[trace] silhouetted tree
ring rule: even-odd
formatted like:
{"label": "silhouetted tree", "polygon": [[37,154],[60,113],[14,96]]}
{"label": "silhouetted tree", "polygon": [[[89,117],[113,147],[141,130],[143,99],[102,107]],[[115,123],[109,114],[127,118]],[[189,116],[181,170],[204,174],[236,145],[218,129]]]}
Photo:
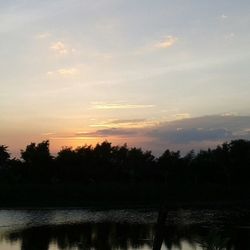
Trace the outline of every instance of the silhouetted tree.
{"label": "silhouetted tree", "polygon": [[176,178],[178,174],[179,171],[178,170],[180,159],[180,151],[175,152],[173,151],[167,150],[159,157],[158,162],[158,163],[163,172],[165,181],[166,182],[170,179]]}
{"label": "silhouetted tree", "polygon": [[53,174],[52,167],[52,162],[53,158],[50,153],[49,148],[49,141],[47,140],[37,144],[36,143],[32,143],[27,146],[25,150],[21,150],[21,158],[23,159],[25,167],[27,167],[29,176],[32,179],[38,179],[41,181],[45,181],[45,182],[49,181]]}
{"label": "silhouetted tree", "polygon": [[[248,199],[250,188],[248,184],[250,177],[250,141],[240,140],[234,140],[218,146],[214,149],[202,150],[195,154],[193,150],[183,156],[177,151],[166,150],[159,158],[155,158],[151,151],[147,151],[134,147],[130,148],[125,144],[121,146],[114,146],[107,140],[93,147],[86,145],[75,148],[67,147],[61,149],[55,158],[49,152],[49,141],[44,141],[27,145],[26,149],[21,151],[21,160],[11,159],[7,146],[0,146],[0,184],[13,186],[13,184],[22,185],[41,185],[52,185],[48,188],[56,187],[61,192],[66,187],[74,189],[68,193],[69,198],[74,191],[76,197],[92,197],[89,193],[94,192],[98,195],[105,191],[111,198],[113,194],[118,198],[135,196],[140,193],[140,197],[148,196],[160,200],[171,197],[175,199],[217,199],[221,198],[230,199]],[[113,185],[122,189],[116,188],[112,189]]]}
{"label": "silhouetted tree", "polygon": [[10,155],[8,151],[8,147],[4,145],[0,145],[0,167],[2,167],[6,166],[8,162],[10,159]]}
{"label": "silhouetted tree", "polygon": [[21,156],[25,163],[30,164],[34,166],[37,165],[41,165],[49,163],[52,159],[52,157],[49,150],[49,142],[48,140],[37,144],[35,143],[31,143],[31,144],[27,146],[25,150],[21,150]]}

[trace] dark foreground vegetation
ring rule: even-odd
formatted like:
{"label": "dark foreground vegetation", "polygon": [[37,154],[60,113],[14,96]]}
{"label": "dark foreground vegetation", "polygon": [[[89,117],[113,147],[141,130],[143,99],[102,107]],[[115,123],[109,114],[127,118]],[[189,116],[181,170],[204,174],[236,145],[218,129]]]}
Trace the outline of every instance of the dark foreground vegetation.
{"label": "dark foreground vegetation", "polygon": [[179,151],[175,152],[167,150],[158,158],[154,157],[150,151],[144,151],[139,148],[129,148],[125,146],[114,146],[106,141],[95,146],[84,146],[73,149],[69,147],[62,149],[55,158],[49,152],[49,141],[44,141],[38,144],[32,143],[21,151],[21,159],[12,159],[5,145],[0,146],[0,206],[84,206],[88,205],[117,203],[123,206],[127,204],[144,204],[153,205],[166,200],[168,204],[182,202],[211,202],[211,205],[215,202],[248,201],[250,197],[250,141],[240,140],[234,140],[229,143],[225,143],[214,149],[202,150],[196,154],[192,151],[182,157]]}

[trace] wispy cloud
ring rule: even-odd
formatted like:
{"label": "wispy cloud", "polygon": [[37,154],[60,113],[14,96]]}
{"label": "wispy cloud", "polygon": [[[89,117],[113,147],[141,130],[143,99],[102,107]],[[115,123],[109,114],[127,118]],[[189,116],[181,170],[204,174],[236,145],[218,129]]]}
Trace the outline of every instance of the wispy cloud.
{"label": "wispy cloud", "polygon": [[55,71],[51,71],[47,72],[47,75],[50,76],[60,76],[65,77],[70,76],[74,76],[78,74],[78,69],[76,68],[63,68],[59,69]]}
{"label": "wispy cloud", "polygon": [[226,40],[230,40],[234,38],[235,38],[235,33],[232,32],[227,34],[226,33],[225,38]]}
{"label": "wispy cloud", "polygon": [[79,71],[75,68],[62,68],[64,69],[60,69],[56,72],[58,72],[58,74],[65,76],[69,75],[73,76],[71,75],[76,75],[78,72]]}
{"label": "wispy cloud", "polygon": [[113,120],[109,122],[112,124],[131,124],[144,122],[147,120],[145,119],[119,119],[117,120]]}
{"label": "wispy cloud", "polygon": [[50,48],[56,52],[60,54],[67,54],[68,52],[64,43],[60,41],[57,42],[52,44],[51,44]]}
{"label": "wispy cloud", "polygon": [[134,109],[147,108],[151,108],[155,107],[155,105],[149,104],[136,104],[118,103],[102,103],[96,102],[98,103],[93,102],[95,103],[92,103],[92,108],[95,109],[107,110],[110,109]]}
{"label": "wispy cloud", "polygon": [[119,119],[115,120],[110,120],[94,124],[91,124],[90,127],[95,127],[112,128],[143,128],[156,125],[158,122],[154,120],[140,119]]}
{"label": "wispy cloud", "polygon": [[117,128],[107,128],[109,129],[96,130],[98,131],[90,132],[79,132],[75,134],[78,138],[79,136],[88,137],[102,137],[102,138],[115,136],[124,137],[133,136],[140,133],[139,132],[139,131],[135,129],[131,129]]}
{"label": "wispy cloud", "polygon": [[135,55],[144,55],[142,54],[152,53],[160,49],[167,49],[173,46],[178,40],[178,38],[174,36],[169,35],[164,37],[160,40],[159,39],[149,43],[141,47],[134,52]]}
{"label": "wispy cloud", "polygon": [[154,48],[165,49],[171,47],[177,42],[178,38],[173,36],[167,36],[160,41],[154,44]]}
{"label": "wispy cloud", "polygon": [[192,116],[188,113],[178,113],[180,114],[176,114],[174,115],[175,119],[186,119],[191,117]]}
{"label": "wispy cloud", "polygon": [[34,37],[37,39],[45,39],[51,36],[52,35],[48,32],[42,32],[44,33],[39,33]]}
{"label": "wispy cloud", "polygon": [[42,133],[41,136],[48,136],[49,137],[55,135],[57,133],[51,132],[45,132],[47,133]]}
{"label": "wispy cloud", "polygon": [[50,47],[50,49],[59,54],[64,55],[75,52],[75,49],[73,48],[71,48],[61,41],[57,41],[59,42],[52,43]]}
{"label": "wispy cloud", "polygon": [[224,113],[220,116],[230,116],[228,117],[233,116],[237,116],[237,113],[231,112],[227,112],[225,113]]}

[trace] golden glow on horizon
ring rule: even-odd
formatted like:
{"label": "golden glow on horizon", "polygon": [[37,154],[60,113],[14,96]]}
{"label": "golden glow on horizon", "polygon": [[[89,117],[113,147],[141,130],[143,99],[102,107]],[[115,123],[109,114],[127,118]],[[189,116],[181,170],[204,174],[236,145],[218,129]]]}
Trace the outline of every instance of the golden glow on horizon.
{"label": "golden glow on horizon", "polygon": [[56,154],[61,148],[65,147],[69,147],[76,148],[80,146],[90,145],[94,147],[96,144],[101,143],[104,141],[108,141],[112,143],[113,146],[126,144],[130,147],[135,147],[133,146],[141,147],[147,144],[150,140],[147,138],[141,137],[131,138],[117,137],[112,136],[108,137],[91,137],[83,138],[85,137],[67,138],[49,138],[50,144],[50,149],[53,154]]}
{"label": "golden glow on horizon", "polygon": [[151,108],[155,107],[155,105],[149,104],[135,104],[111,103],[98,103],[93,102],[93,104],[92,108],[95,109],[105,110],[110,109],[134,109],[147,108]]}

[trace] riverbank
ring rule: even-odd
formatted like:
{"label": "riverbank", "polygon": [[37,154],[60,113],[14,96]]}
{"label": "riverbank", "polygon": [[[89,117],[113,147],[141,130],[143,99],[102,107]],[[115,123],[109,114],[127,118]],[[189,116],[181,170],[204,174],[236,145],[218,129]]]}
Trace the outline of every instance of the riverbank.
{"label": "riverbank", "polygon": [[98,209],[113,208],[121,209],[126,208],[138,208],[142,207],[158,209],[163,203],[170,209],[187,208],[214,208],[218,209],[234,207],[250,207],[250,198],[247,190],[243,193],[236,189],[232,190],[227,190],[217,186],[201,186],[198,190],[196,186],[185,186],[173,188],[171,185],[159,185],[148,183],[133,184],[119,183],[111,183],[84,185],[77,183],[71,183],[67,184],[24,184],[20,185],[0,184],[0,208],[32,208],[36,207],[41,208],[61,207],[74,208],[94,208]]}
{"label": "riverbank", "polygon": [[163,203],[157,202],[154,203],[150,202],[133,202],[129,201],[119,202],[114,201],[110,202],[86,201],[79,201],[78,204],[67,201],[63,203],[50,203],[41,201],[40,203],[35,203],[31,201],[26,203],[22,202],[19,203],[15,202],[9,203],[1,202],[0,206],[0,210],[10,210],[14,209],[23,210],[54,210],[61,209],[76,210],[80,209],[101,210],[109,210],[113,209],[117,210],[130,209],[135,209],[152,210],[157,211],[164,205],[169,210],[191,209],[193,210],[210,209],[214,210],[237,209],[246,209],[250,211],[250,200],[226,200],[222,201],[167,201]]}

